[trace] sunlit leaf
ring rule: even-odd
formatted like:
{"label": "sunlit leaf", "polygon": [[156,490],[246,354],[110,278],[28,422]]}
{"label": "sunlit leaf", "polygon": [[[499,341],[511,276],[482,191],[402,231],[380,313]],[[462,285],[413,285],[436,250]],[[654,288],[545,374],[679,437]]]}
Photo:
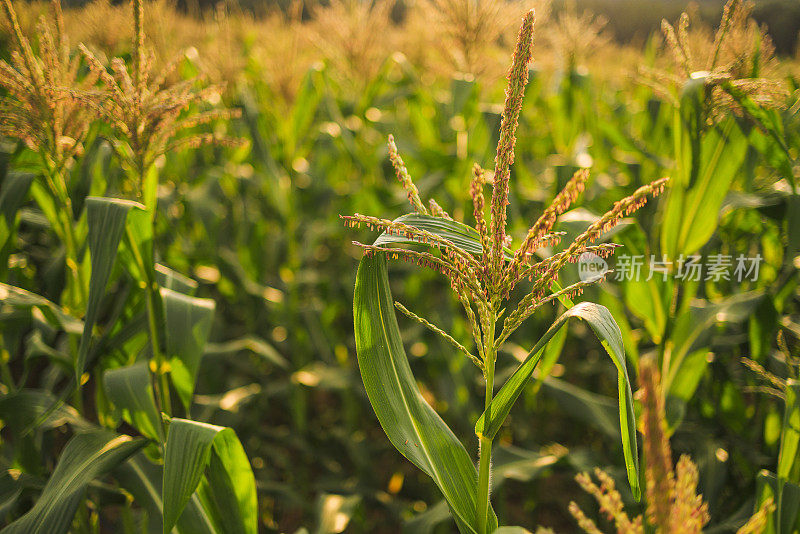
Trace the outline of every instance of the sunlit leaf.
{"label": "sunlit leaf", "polygon": [[160,293],[164,308],[166,328],[166,355],[170,362],[171,370],[170,376],[177,392],[186,409],[188,410],[194,390],[196,378],[213,317],[215,305],[213,300],[193,297],[168,289],[162,288]]}
{"label": "sunlit leaf", "polygon": [[108,370],[103,374],[103,383],[108,397],[114,405],[122,411],[122,417],[144,435],[155,440],[164,441],[163,432],[161,424],[161,418],[156,404],[148,362],[144,361],[132,365]]}
{"label": "sunlit leaf", "polygon": [[[395,448],[431,477],[444,495],[461,532],[476,532],[477,471],[468,452],[444,422],[422,397],[412,373],[404,350],[396,318],[388,280],[387,261],[383,253],[363,257],[358,269],[354,299],[354,316],[358,361],[366,391],[380,423]],[[494,513],[490,511],[490,522],[492,530],[497,524]]]}
{"label": "sunlit leaf", "polygon": [[83,331],[76,363],[76,376],[78,381],[83,373],[93,329],[98,317],[100,303],[114,265],[118,248],[124,232],[128,212],[133,208],[142,206],[134,202],[119,199],[99,197],[90,197],[86,201],[88,228],[88,241],[91,258],[91,275],[89,283],[89,294]]}
{"label": "sunlit leaf", "polygon": [[210,517],[223,532],[236,532],[255,533],[257,529],[257,504],[254,478],[247,458],[235,434],[232,429],[184,419],[172,418],[167,435],[162,489],[163,501],[163,533],[168,533],[175,525],[187,504],[199,486],[207,467],[210,484],[200,492],[201,498]]}

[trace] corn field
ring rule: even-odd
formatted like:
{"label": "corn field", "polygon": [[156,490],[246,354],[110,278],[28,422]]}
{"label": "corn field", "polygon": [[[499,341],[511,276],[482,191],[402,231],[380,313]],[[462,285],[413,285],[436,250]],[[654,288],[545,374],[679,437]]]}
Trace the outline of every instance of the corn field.
{"label": "corn field", "polygon": [[163,0],[92,0],[81,5],[0,0],[0,532],[4,533],[462,533],[800,533],[800,56],[776,47],[747,0],[689,6],[650,32],[620,40],[605,17],[578,2],[537,0],[336,0],[263,6],[178,6]]}

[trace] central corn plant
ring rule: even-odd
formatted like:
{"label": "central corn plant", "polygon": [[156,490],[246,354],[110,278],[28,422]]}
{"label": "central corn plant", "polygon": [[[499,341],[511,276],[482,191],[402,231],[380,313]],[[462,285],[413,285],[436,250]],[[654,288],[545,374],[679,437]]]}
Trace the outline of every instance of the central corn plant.
{"label": "central corn plant", "polygon": [[[491,214],[488,223],[485,216],[484,186],[490,181],[487,172],[475,164],[470,190],[474,207],[474,228],[452,219],[433,199],[424,204],[391,138],[388,143],[391,161],[415,212],[392,221],[358,214],[342,217],[350,227],[362,224],[384,231],[372,245],[355,243],[366,250],[358,269],[354,298],[354,327],[359,366],[367,394],[381,424],[394,447],[432,478],[443,494],[461,533],[489,534],[498,528],[498,520],[490,505],[491,456],[494,437],[531,376],[549,340],[573,317],[586,321],[602,343],[618,371],[619,420],[627,474],[635,498],[640,496],[634,408],[620,331],[608,309],[588,301],[573,305],[571,299],[586,287],[603,279],[608,272],[563,288],[558,283],[559,270],[588,251],[604,258],[612,254],[617,244],[591,244],[627,214],[632,213],[662,189],[667,179],[655,181],[621,200],[562,251],[541,259],[534,255],[542,248],[555,245],[563,234],[551,231],[558,215],[563,214],[583,190],[589,173],[584,169],[577,172],[529,230],[521,244],[512,251],[506,231],[510,170],[513,163],[516,133],[530,61],[534,15],[531,10],[523,19],[510,69],[492,182]],[[479,367],[485,380],[485,411],[474,427],[480,444],[477,470],[467,449],[421,395],[406,357],[393,307],[440,335]],[[402,259],[433,268],[446,276],[471,325],[475,348],[471,350],[443,330],[393,301],[389,286],[387,257]],[[495,395],[495,362],[498,349],[537,309],[553,301],[561,301],[569,309],[554,322]],[[515,303],[508,301],[513,289],[524,280],[531,284],[524,297]]]}

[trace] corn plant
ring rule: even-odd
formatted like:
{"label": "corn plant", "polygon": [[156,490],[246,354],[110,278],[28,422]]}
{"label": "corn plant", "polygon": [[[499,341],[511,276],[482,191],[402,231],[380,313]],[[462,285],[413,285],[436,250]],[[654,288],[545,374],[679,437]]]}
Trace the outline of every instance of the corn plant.
{"label": "corn plant", "polygon": [[[390,157],[415,213],[391,220],[357,214],[343,217],[350,226],[364,224],[384,231],[372,245],[356,243],[366,250],[358,270],[354,300],[356,343],[362,378],[373,407],[389,439],[398,450],[432,478],[444,496],[461,532],[488,533],[495,531],[499,523],[490,505],[491,459],[494,438],[537,365],[548,342],[572,316],[585,320],[601,341],[618,370],[619,419],[628,480],[637,499],[639,494],[638,463],[632,395],[619,330],[607,308],[587,301],[573,306],[571,298],[602,279],[607,272],[563,288],[558,285],[559,270],[588,251],[606,258],[616,249],[615,244],[590,245],[624,216],[633,212],[664,187],[666,179],[655,181],[623,199],[576,238],[565,250],[535,262],[534,253],[558,242],[560,234],[550,232],[557,219],[582,193],[589,171],[579,170],[534,224],[516,250],[510,250],[506,227],[509,184],[518,121],[532,53],[533,11],[524,17],[512,59],[492,182],[491,215],[486,221],[484,191],[487,173],[476,164],[470,186],[475,218],[474,228],[456,221],[434,200],[424,204],[392,140],[388,140]],[[485,411],[474,427],[480,444],[477,471],[466,449],[420,394],[405,355],[392,305],[387,270],[387,258],[398,258],[433,268],[446,276],[471,325],[475,352],[429,321],[395,302],[396,309],[438,334],[479,368],[485,380]],[[570,307],[539,340],[522,363],[495,395],[495,364],[498,348],[533,314],[545,304],[560,300]],[[507,302],[516,286],[527,279],[532,283],[518,303]],[[396,247],[397,243],[418,246],[414,248]]]}
{"label": "corn plant", "polygon": [[[12,284],[0,283],[2,360],[0,417],[11,430],[12,439],[3,445],[2,464],[8,470],[4,482],[10,496],[4,509],[10,520],[4,533],[39,533],[94,532],[106,524],[115,524],[127,532],[256,532],[258,523],[254,477],[242,445],[232,429],[191,420],[192,401],[200,363],[214,315],[215,301],[195,296],[197,283],[158,263],[155,250],[158,178],[153,168],[156,158],[166,151],[208,140],[201,134],[172,138],[184,130],[230,114],[216,109],[202,114],[189,107],[208,93],[194,89],[195,79],[163,89],[165,78],[148,83],[152,69],[145,66],[145,38],[142,23],[142,1],[134,2],[134,58],[131,70],[122,59],[112,61],[113,76],[84,46],[83,55],[92,67],[86,79],[77,77],[82,57],[69,48],[62,26],[58,1],[53,3],[58,38],[54,39],[46,21],[41,21],[38,56],[20,29],[13,6],[6,0],[3,5],[19,45],[12,64],[1,63],[3,85],[10,91],[1,105],[5,133],[21,140],[39,155],[40,166],[34,168],[49,189],[23,175],[8,173],[2,180],[3,250],[27,246],[17,238],[18,210],[26,201],[29,186],[38,207],[65,245],[66,288],[54,291],[54,300]],[[112,121],[111,141],[135,181],[131,192],[144,202],[100,196],[119,187],[94,174],[87,192],[70,187],[69,171],[98,114]],[[121,519],[106,517],[109,503],[119,506]],[[70,199],[79,199],[82,211],[73,211]],[[49,362],[43,372],[35,364],[40,357]],[[26,506],[30,492],[39,493],[32,506]],[[94,89],[98,79],[106,85],[107,93]],[[62,441],[67,426],[72,434],[65,446]],[[172,390],[180,402],[172,403]],[[161,71],[167,77],[174,67]]]}
{"label": "corn plant", "polygon": [[[744,282],[734,289],[715,287],[715,283],[677,278],[704,254],[711,257],[709,243],[726,245],[714,238],[727,195],[741,181],[743,190],[754,188],[752,176],[758,153],[763,153],[765,162],[787,183],[790,192],[781,196],[789,213],[796,202],[796,186],[781,114],[788,96],[783,82],[770,73],[772,61],[770,42],[750,18],[748,4],[735,0],[727,2],[714,36],[692,35],[691,17],[685,12],[676,27],[663,21],[664,39],[674,67],[671,72],[642,67],[643,82],[654,87],[657,95],[672,106],[665,106],[651,125],[659,130],[652,152],[664,151],[659,145],[669,138],[672,142],[673,182],[660,213],[650,224],[633,226],[618,237],[632,255],[650,256],[670,267],[667,275],[622,280],[622,295],[632,315],[641,321],[658,350],[665,395],[669,397],[667,412],[671,432],[677,428],[706,370],[711,330],[719,321],[732,325],[745,322],[765,301],[769,293],[783,291],[778,287],[770,288],[768,276],[778,278],[781,285],[792,284],[790,276],[763,275],[761,280]],[[769,269],[788,271],[780,261],[772,262]],[[753,251],[757,244],[735,250],[740,253]],[[640,351],[629,343],[634,361]],[[662,131],[657,124],[672,124]]]}

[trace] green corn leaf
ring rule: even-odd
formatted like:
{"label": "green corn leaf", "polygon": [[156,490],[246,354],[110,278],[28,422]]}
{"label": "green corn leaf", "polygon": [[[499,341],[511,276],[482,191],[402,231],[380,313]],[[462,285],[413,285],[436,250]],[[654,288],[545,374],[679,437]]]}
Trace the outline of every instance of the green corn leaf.
{"label": "green corn leaf", "polygon": [[[765,295],[764,291],[756,290],[729,297],[719,302],[702,306],[693,306],[676,318],[671,338],[673,342],[669,357],[668,368],[663,385],[666,392],[688,400],[694,392],[694,388],[688,389],[690,384],[698,385],[700,378],[696,375],[705,371],[704,358],[699,367],[697,361],[686,361],[689,355],[706,346],[713,326],[718,321],[739,322],[747,319]],[[673,387],[680,388],[682,392],[673,391]]]}
{"label": "green corn leaf", "polygon": [[[354,298],[354,314],[357,356],[362,377],[367,394],[380,423],[395,448],[433,479],[445,497],[459,529],[464,533],[476,533],[477,471],[468,452],[440,417],[424,400],[416,384],[404,350],[396,318],[388,280],[387,261],[384,254],[373,254],[362,258],[357,275]],[[496,528],[497,522],[494,512],[490,511],[490,530]]]}
{"label": "green corn leaf", "polygon": [[676,258],[681,254],[692,254],[698,251],[712,236],[717,226],[720,207],[744,159],[747,150],[747,139],[736,127],[735,121],[729,120],[720,127],[709,130],[698,145],[699,153],[693,154],[700,158],[696,163],[696,171],[691,183],[686,184],[676,181],[670,189],[667,208],[662,235],[662,249],[670,258]]}
{"label": "green corn leaf", "polygon": [[[162,520],[163,506],[161,497],[162,491],[163,467],[150,462],[144,454],[140,452],[118,467],[114,472],[114,476],[121,486],[133,495],[135,502],[147,511],[148,517],[149,533],[162,532],[163,528]],[[218,533],[195,493],[188,502],[172,531],[182,534],[216,534]]]}
{"label": "green corn leaf", "polygon": [[136,504],[147,512],[148,520],[148,533],[162,533],[162,524],[161,520],[163,509],[161,498],[161,486],[163,471],[162,467],[149,461],[142,451],[130,457],[128,461],[116,468],[113,473],[115,480],[128,492],[132,495]]}
{"label": "green corn leaf", "polygon": [[69,531],[75,511],[83,497],[84,490],[91,481],[114,468],[140,449],[147,443],[145,439],[134,439],[128,436],[115,434],[104,430],[97,430],[76,435],[71,439],[62,452],[52,476],[48,480],[41,495],[31,510],[3,530],[4,534],[65,534]]}
{"label": "green corn leaf", "polygon": [[107,370],[103,376],[103,384],[108,397],[114,405],[122,411],[122,417],[146,437],[160,441],[164,439],[160,415],[155,400],[148,362],[144,361],[129,366]]}
{"label": "green corn leaf", "polygon": [[720,131],[714,129],[704,142],[701,170],[698,183],[693,186],[687,197],[683,213],[684,218],[679,241],[681,246],[680,253],[692,254],[700,249],[711,237],[716,229],[721,205],[747,153],[747,138],[730,122]]}
{"label": "green corn leaf", "polygon": [[546,345],[567,322],[572,317],[586,321],[600,341],[616,367],[618,372],[618,407],[623,449],[629,483],[637,500],[640,495],[638,471],[638,453],[636,443],[636,423],[630,382],[625,363],[625,355],[620,330],[607,308],[590,302],[582,302],[570,309],[558,318],[536,344],[524,361],[502,387],[492,402],[488,410],[481,416],[476,425],[476,433],[492,438],[496,435],[518,397],[527,384],[543,353]]}
{"label": "green corn leaf", "polygon": [[144,207],[137,203],[119,199],[100,197],[88,197],[86,201],[88,229],[88,240],[91,257],[91,275],[89,285],[89,294],[83,330],[76,363],[76,379],[80,384],[80,378],[83,373],[92,333],[99,311],[100,303],[103,296],[117,255],[117,251],[124,232],[128,212],[134,207]]}
{"label": "green corn leaf", "polygon": [[128,223],[125,228],[126,246],[121,253],[121,260],[130,274],[138,281],[145,284],[151,284],[155,282],[153,251],[153,226],[149,212],[145,209],[135,209],[128,214]]}
{"label": "green corn leaf", "polygon": [[255,479],[247,456],[240,442],[233,431],[229,429],[216,436],[206,478],[202,481],[198,491],[200,501],[217,528],[218,532],[242,534],[256,533],[258,529],[258,511]]}
{"label": "green corn leaf", "polygon": [[[475,229],[457,221],[415,213],[398,217],[394,222],[402,223],[431,233],[450,241],[453,245],[473,254],[482,254],[482,247],[479,234]],[[407,244],[420,244],[419,241],[397,234],[388,234],[384,232],[374,242],[374,246],[384,246],[398,243]],[[505,249],[506,258],[509,259],[513,257],[511,250]]]}
{"label": "green corn leaf", "polygon": [[208,466],[208,480],[198,493],[205,510],[221,532],[257,533],[257,503],[254,477],[250,465],[238,439],[232,429],[184,419],[172,418],[167,437],[162,488],[163,502],[163,532],[168,534],[175,525],[193,494],[198,488]]}
{"label": "green corn leaf", "polygon": [[63,308],[49,300],[39,295],[30,292],[21,288],[9,285],[4,283],[0,283],[0,303],[13,307],[24,309],[37,309],[52,326],[61,329],[70,334],[82,334],[84,329],[83,322],[67,313]]}
{"label": "green corn leaf", "polygon": [[780,479],[787,479],[796,484],[800,483],[800,480],[791,478],[791,473],[800,471],[792,468],[800,461],[798,457],[798,446],[800,442],[800,380],[789,379],[785,391],[786,395],[785,404],[785,412],[777,470],[777,474]]}
{"label": "green corn leaf", "polygon": [[14,432],[18,434],[41,417],[46,416],[40,423],[38,428],[45,429],[57,428],[67,423],[77,430],[85,430],[92,429],[93,425],[81,417],[79,413],[72,407],[61,403],[54,411],[52,407],[58,403],[58,399],[53,393],[43,390],[26,388],[0,397],[0,420]]}
{"label": "green corn leaf", "polygon": [[215,304],[213,300],[193,297],[168,289],[162,288],[160,292],[164,308],[166,331],[166,355],[169,359],[171,368],[170,376],[181,400],[188,411],[193,393],[197,374],[212,322]]}

